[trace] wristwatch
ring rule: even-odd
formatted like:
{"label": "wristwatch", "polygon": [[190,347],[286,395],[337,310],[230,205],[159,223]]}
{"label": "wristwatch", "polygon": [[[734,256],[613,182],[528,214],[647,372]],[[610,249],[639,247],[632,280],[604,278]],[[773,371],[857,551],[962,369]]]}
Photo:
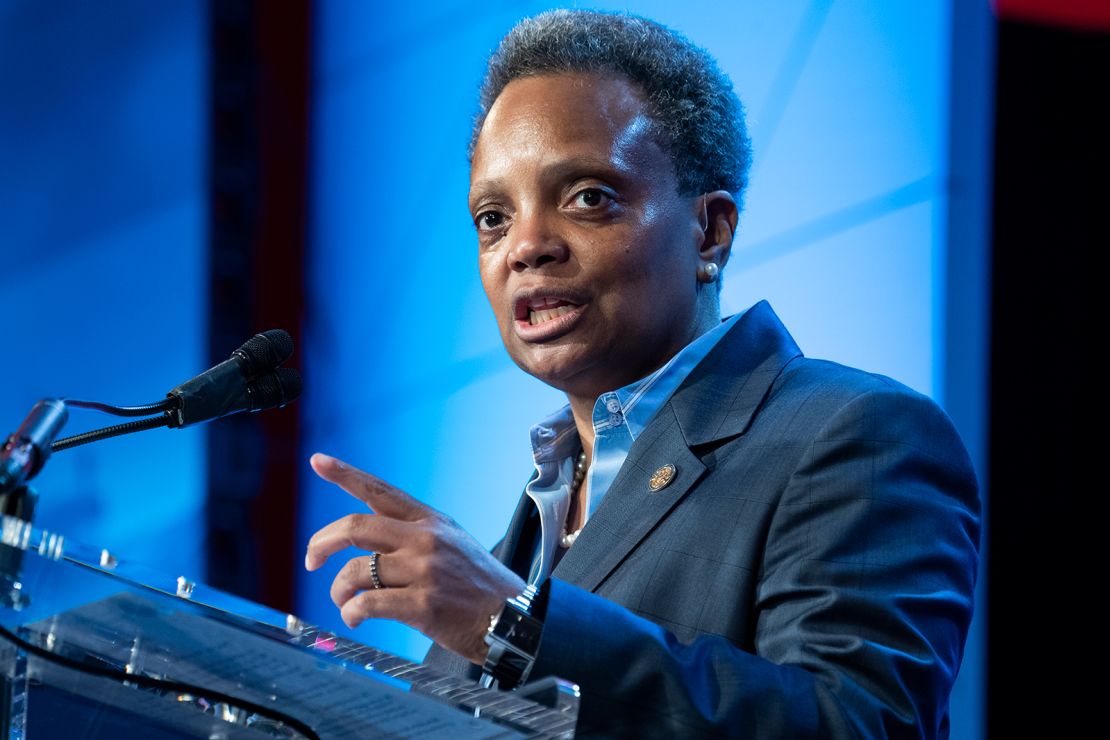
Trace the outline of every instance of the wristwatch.
{"label": "wristwatch", "polygon": [[547,592],[547,580],[539,586],[529,584],[522,593],[506,601],[499,614],[491,615],[490,625],[484,640],[490,649],[483,667],[483,673],[497,683],[498,687],[505,690],[514,689],[525,683],[534,663],[542,634]]}

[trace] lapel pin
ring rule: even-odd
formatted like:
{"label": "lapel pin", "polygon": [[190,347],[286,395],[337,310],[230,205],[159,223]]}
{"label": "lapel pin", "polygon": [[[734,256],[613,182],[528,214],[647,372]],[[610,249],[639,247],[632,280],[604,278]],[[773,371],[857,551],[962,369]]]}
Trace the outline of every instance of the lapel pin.
{"label": "lapel pin", "polygon": [[674,478],[676,473],[676,467],[672,464],[666,464],[655,471],[652,475],[649,481],[649,490],[652,492],[657,492],[669,485]]}

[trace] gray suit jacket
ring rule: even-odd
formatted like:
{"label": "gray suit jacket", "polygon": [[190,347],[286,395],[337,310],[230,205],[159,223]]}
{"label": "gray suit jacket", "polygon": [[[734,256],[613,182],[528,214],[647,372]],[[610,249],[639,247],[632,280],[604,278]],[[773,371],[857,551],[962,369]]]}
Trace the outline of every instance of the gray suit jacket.
{"label": "gray suit jacket", "polygon": [[[979,498],[971,463],[949,419],[933,401],[890,379],[824,361],[805,358],[765,301],[751,308],[692,373],[637,439],[602,504],[552,575],[544,632],[532,678],[555,674],[581,685],[581,736],[664,737],[706,735],[762,738],[941,737],[948,735],[948,701],[969,626],[978,561]],[[495,555],[522,575],[527,573],[537,520],[531,500],[524,496]],[[426,661],[451,671],[477,669],[435,646]],[[653,472],[668,463],[678,468],[672,483],[655,493],[647,487]]]}

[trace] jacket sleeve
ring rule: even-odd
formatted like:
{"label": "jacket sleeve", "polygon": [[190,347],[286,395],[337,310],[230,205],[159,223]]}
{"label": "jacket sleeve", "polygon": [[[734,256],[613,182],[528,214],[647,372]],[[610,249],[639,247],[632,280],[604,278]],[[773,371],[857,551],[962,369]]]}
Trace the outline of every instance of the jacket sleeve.
{"label": "jacket sleeve", "polygon": [[756,594],[754,653],[741,650],[722,637],[706,635],[684,644],[663,628],[606,599],[552,578],[544,631],[533,676],[556,675],[579,684],[582,694],[579,728],[582,736],[687,736],[705,734],[766,738],[945,737],[948,730],[948,697],[958,669],[970,620],[978,560],[979,516],[978,490],[968,456],[947,416],[931,400],[895,385],[845,401],[809,439],[771,517]]}

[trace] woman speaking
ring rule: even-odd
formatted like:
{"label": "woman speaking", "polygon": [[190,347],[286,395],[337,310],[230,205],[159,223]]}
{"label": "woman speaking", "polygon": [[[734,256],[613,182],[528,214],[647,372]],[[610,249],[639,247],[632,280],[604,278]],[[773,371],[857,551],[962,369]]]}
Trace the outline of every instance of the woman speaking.
{"label": "woman speaking", "polygon": [[616,736],[737,735],[752,737],[936,737],[948,734],[948,700],[969,626],[978,557],[979,498],[971,463],[949,419],[934,402],[891,379],[804,356],[765,301],[722,320],[718,295],[736,229],[750,156],[742,106],[711,56],[671,30],[633,15],[558,10],[522,21],[490,58],[471,148],[469,205],[476,232],[480,275],[507,350],[520,369],[565,393],[568,405],[532,427],[532,470],[504,537],[491,553],[445,516],[368,473],[321,453],[310,459],[315,471],[365,503],[373,513],[351,514],[319,530],[309,543],[305,566],[311,570],[352,544],[366,553],[350,559],[334,580],[330,595],[350,627],[372,617],[400,620],[435,640],[426,662],[510,689],[547,674],[571,680],[582,688],[579,733]]}

